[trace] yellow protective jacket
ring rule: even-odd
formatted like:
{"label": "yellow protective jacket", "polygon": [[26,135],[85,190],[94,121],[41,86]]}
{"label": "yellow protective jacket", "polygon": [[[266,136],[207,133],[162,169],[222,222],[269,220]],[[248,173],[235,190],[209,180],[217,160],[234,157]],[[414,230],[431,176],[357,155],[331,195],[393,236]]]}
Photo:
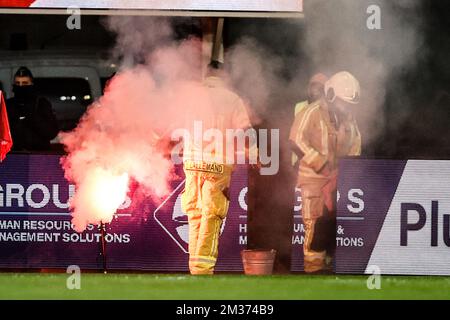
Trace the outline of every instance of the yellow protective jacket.
{"label": "yellow protective jacket", "polygon": [[191,141],[185,141],[184,158],[185,163],[194,161],[200,162],[225,164],[227,157],[234,159],[235,152],[227,152],[227,136],[227,130],[232,129],[249,129],[251,125],[248,113],[243,101],[239,96],[229,89],[223,80],[218,77],[207,77],[202,85],[205,90],[200,90],[203,94],[202,106],[194,111],[190,110],[191,114],[187,115],[185,125],[190,130],[194,129],[194,124],[201,122],[202,132],[205,134],[208,130],[212,129],[217,133],[221,133],[223,140],[218,142],[217,136],[212,136],[210,141],[205,141],[201,139],[195,139],[197,135],[194,131],[190,133]]}
{"label": "yellow protective jacket", "polygon": [[[337,169],[339,157],[350,156],[356,156],[361,154],[361,135],[355,120],[351,115],[342,116],[338,117],[336,113],[330,112],[329,108],[325,100],[322,99],[311,104],[304,108],[297,114],[291,131],[290,138],[300,149],[304,153],[304,157],[300,160],[299,175],[300,183],[309,183],[327,179],[332,172]],[[327,170],[323,170],[326,166]]]}
{"label": "yellow protective jacket", "polygon": [[309,102],[307,101],[303,101],[298,103],[297,103],[295,107],[295,116],[296,116],[304,109],[309,105]]}

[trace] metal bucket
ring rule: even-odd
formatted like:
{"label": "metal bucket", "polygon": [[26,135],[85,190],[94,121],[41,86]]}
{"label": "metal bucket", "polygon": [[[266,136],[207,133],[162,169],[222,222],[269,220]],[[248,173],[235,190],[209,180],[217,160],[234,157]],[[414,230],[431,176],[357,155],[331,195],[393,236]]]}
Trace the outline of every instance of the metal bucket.
{"label": "metal bucket", "polygon": [[246,275],[271,275],[273,272],[274,261],[276,256],[276,250],[244,250],[241,252],[242,262],[243,260],[244,271]]}

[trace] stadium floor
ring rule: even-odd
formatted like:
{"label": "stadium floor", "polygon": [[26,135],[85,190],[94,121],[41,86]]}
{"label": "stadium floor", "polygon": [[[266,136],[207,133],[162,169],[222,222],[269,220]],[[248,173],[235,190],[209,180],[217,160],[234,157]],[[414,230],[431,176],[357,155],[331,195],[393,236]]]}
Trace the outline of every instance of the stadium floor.
{"label": "stadium floor", "polygon": [[240,300],[264,299],[272,300],[329,299],[450,299],[450,277],[422,277],[382,276],[381,290],[368,290],[366,276],[311,276],[301,275],[257,277],[248,277],[241,275],[219,275],[212,277],[194,277],[182,274],[177,275],[147,274],[81,274],[81,290],[70,290],[66,288],[67,274],[5,273],[0,273],[0,299],[157,299],[194,300],[198,299],[213,300],[235,299]]}

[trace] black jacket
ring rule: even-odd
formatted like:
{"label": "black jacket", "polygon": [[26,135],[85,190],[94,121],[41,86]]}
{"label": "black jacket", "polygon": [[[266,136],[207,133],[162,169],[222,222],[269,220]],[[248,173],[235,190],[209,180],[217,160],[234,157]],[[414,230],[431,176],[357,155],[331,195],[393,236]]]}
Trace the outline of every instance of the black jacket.
{"label": "black jacket", "polygon": [[8,115],[13,142],[13,151],[45,151],[50,149],[50,141],[56,137],[59,131],[58,124],[52,109],[51,103],[43,97],[34,96],[26,100],[19,100],[16,98],[11,98],[6,101]]}

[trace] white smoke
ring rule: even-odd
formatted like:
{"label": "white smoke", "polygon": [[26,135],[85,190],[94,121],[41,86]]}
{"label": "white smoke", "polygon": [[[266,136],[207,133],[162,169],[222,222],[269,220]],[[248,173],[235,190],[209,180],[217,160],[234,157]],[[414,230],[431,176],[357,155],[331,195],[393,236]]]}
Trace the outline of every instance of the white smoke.
{"label": "white smoke", "polygon": [[[386,89],[398,85],[390,81],[393,75],[414,65],[424,53],[419,51],[423,42],[423,27],[420,13],[421,1],[417,0],[403,0],[399,1],[381,0],[314,0],[306,3],[305,10],[306,17],[305,22],[306,34],[304,47],[318,72],[324,72],[330,76],[337,72],[345,70],[354,74],[360,82],[362,87],[362,103],[353,110],[357,117],[363,136],[363,143],[368,144],[384,130],[384,106]],[[368,28],[367,21],[372,15],[366,11],[372,4],[380,7],[381,29],[372,30]],[[404,105],[403,112],[408,112],[408,105]]]}

